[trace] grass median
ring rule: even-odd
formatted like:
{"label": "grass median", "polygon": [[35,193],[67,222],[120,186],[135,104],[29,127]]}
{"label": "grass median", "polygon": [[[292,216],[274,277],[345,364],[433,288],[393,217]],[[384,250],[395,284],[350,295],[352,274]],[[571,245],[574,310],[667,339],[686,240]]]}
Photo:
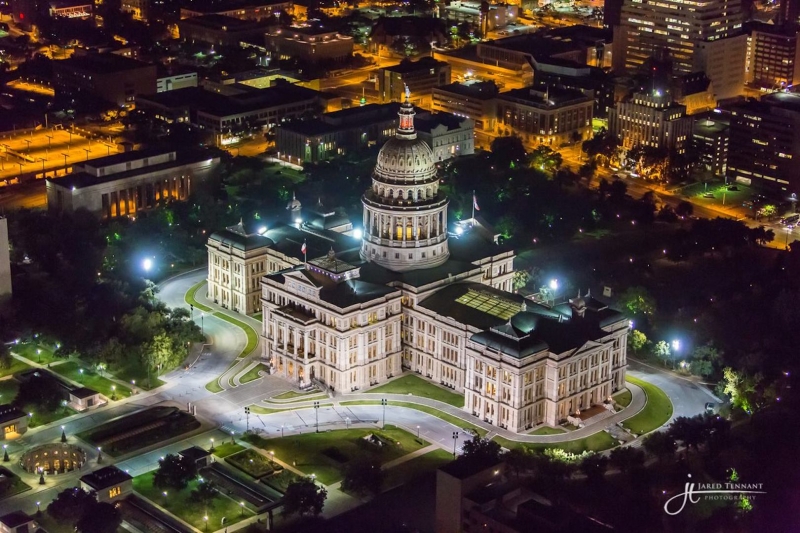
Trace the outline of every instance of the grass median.
{"label": "grass median", "polygon": [[415,375],[412,374],[401,377],[390,382],[366,391],[369,394],[409,394],[441,401],[459,408],[464,406],[464,395],[455,393],[434,384]]}
{"label": "grass median", "polygon": [[669,421],[673,412],[673,406],[668,396],[661,389],[650,383],[630,376],[626,376],[627,381],[642,388],[646,395],[647,401],[643,409],[637,414],[623,422],[623,426],[630,431],[639,435],[643,435],[660,427]]}
{"label": "grass median", "polygon": [[117,400],[128,397],[132,394],[128,387],[118,384],[105,377],[101,376],[88,366],[76,361],[69,361],[61,364],[52,366],[50,370],[62,376],[79,383],[83,386],[99,392],[110,400]]}
{"label": "grass median", "polygon": [[196,299],[196,294],[201,287],[208,282],[204,280],[199,282],[190,288],[185,295],[185,302],[199,310],[206,312],[210,312],[213,310],[211,308],[203,304],[199,303]]}
{"label": "grass median", "polygon": [[[408,402],[394,401],[390,401],[389,405],[413,409],[427,413],[453,425],[460,429],[469,429],[474,431],[482,437],[487,434],[487,430],[484,429],[465,420],[441,411],[435,408],[423,405]],[[346,406],[365,405],[380,405],[380,401],[366,400],[356,400],[350,401],[340,402],[340,405]]]}
{"label": "grass median", "polygon": [[598,452],[612,448],[617,445],[617,441],[610,435],[603,431],[599,432],[584,438],[564,442],[554,443],[537,443],[513,441],[497,436],[492,439],[506,449],[525,448],[532,450],[543,450],[549,448],[558,448],[571,453],[581,453],[585,451],[589,451]]}

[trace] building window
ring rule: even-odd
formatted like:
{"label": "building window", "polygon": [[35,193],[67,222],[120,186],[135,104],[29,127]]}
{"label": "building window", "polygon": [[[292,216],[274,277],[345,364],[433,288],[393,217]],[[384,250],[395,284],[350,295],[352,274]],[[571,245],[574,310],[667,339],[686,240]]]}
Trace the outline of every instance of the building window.
{"label": "building window", "polygon": [[121,487],[117,486],[118,487],[114,487],[109,490],[109,498],[113,498],[120,495],[121,493]]}

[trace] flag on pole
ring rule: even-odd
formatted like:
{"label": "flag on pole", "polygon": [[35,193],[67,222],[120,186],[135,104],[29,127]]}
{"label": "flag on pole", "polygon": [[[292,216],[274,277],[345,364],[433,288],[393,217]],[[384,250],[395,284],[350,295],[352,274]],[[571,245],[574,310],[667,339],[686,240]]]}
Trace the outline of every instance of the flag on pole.
{"label": "flag on pole", "polygon": [[480,211],[480,207],[478,205],[476,197],[474,191],[473,193],[473,209],[477,211]]}
{"label": "flag on pole", "polygon": [[302,243],[301,252],[304,254],[308,253],[307,252],[307,248],[305,240],[303,244]]}

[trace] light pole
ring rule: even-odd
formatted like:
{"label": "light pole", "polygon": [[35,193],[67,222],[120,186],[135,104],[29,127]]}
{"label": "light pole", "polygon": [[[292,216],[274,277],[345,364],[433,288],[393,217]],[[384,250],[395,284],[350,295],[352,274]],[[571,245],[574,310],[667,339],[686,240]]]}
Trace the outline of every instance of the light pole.
{"label": "light pole", "polygon": [[281,427],[281,436],[283,439],[284,435],[284,424],[282,424]]}
{"label": "light pole", "polygon": [[241,512],[241,516],[244,516],[244,506],[245,506],[244,502],[240,502]]}
{"label": "light pole", "polygon": [[214,438],[211,438],[210,441],[210,448],[209,450],[212,454],[215,450],[214,443]]}
{"label": "light pole", "polygon": [[5,443],[3,446],[4,453],[3,462],[8,462],[10,461],[9,456],[7,450],[7,446]]}
{"label": "light pole", "polygon": [[67,442],[67,438],[65,432],[65,426],[63,425],[62,424],[61,429],[62,429],[61,440],[62,443],[66,443]]}
{"label": "light pole", "polygon": [[246,416],[246,433],[249,433],[249,421],[250,411],[250,407],[245,407],[244,409]]}
{"label": "light pole", "polygon": [[66,153],[62,153],[60,154],[64,156],[64,163],[65,171],[66,173],[66,168],[68,164],[67,161],[68,154]]}
{"label": "light pole", "polygon": [[163,491],[162,493],[164,498],[164,502],[166,505],[168,494],[168,492],[167,491]]}
{"label": "light pole", "polygon": [[383,415],[382,428],[386,429],[385,428],[385,422],[386,406],[388,402],[387,399],[381,399],[381,403],[383,410]]}
{"label": "light pole", "polygon": [[231,441],[232,444],[236,444],[235,441],[235,434],[234,430],[231,430],[230,432],[232,440]]}
{"label": "light pole", "polygon": [[318,415],[318,410],[320,406],[320,402],[318,401],[314,401],[313,407],[314,405],[315,415],[316,430],[317,434],[319,432]]}
{"label": "light pole", "polygon": [[453,454],[454,460],[456,457],[456,449],[459,436],[459,432],[455,430],[452,434],[452,436],[454,443],[453,450]]}
{"label": "light pole", "polygon": [[41,364],[41,349],[37,348],[38,364]]}
{"label": "light pole", "polygon": [[417,432],[417,437],[419,440],[420,436],[420,426],[418,425],[416,426]]}
{"label": "light pole", "polygon": [[31,141],[26,139],[23,141],[27,143],[27,152],[29,155],[30,151],[30,147]]}
{"label": "light pole", "polygon": [[83,149],[86,153],[86,161],[90,160],[89,159],[89,154],[91,151],[90,149],[84,148]]}
{"label": "light pole", "polygon": [[208,517],[206,514],[203,518],[203,519],[205,523],[205,531],[208,531]]}
{"label": "light pole", "polygon": [[[674,355],[677,355],[677,352],[680,350],[681,346],[680,340],[674,338],[671,342],[672,351]],[[673,371],[675,368],[675,357],[672,358],[673,366]]]}
{"label": "light pole", "polygon": [[41,511],[40,508],[41,502],[39,501],[36,502],[37,508],[37,516],[41,515]]}
{"label": "light pole", "polygon": [[98,458],[97,460],[98,464],[102,462],[102,447],[97,447],[98,453]]}

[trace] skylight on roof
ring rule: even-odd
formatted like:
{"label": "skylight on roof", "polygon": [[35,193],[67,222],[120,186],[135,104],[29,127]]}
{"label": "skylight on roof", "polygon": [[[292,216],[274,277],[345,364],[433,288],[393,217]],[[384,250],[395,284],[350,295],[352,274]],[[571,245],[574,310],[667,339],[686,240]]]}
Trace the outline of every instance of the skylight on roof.
{"label": "skylight on roof", "polygon": [[467,293],[456,299],[456,302],[467,306],[487,314],[494,316],[503,320],[508,320],[521,311],[521,305],[513,301],[501,298],[490,293],[469,289]]}

